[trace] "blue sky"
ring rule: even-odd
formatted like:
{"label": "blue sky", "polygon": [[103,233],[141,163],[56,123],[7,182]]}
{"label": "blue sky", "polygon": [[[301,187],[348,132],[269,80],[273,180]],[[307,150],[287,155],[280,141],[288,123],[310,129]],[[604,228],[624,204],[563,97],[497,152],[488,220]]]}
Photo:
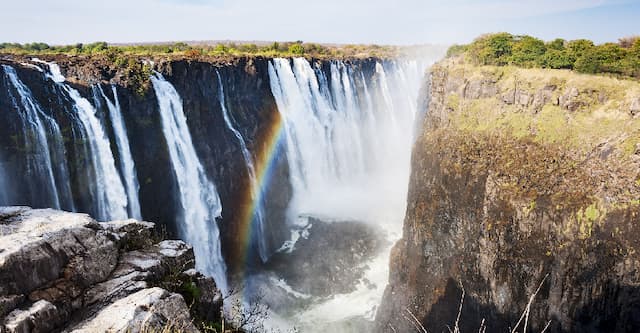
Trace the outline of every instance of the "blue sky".
{"label": "blue sky", "polygon": [[621,37],[640,33],[640,0],[213,0],[18,0],[0,0],[0,41],[13,42],[26,42],[41,41],[53,44],[100,41],[117,42],[141,42],[183,40],[301,40],[314,42],[400,44],[468,42],[481,33],[504,31],[529,34],[545,39],[560,37],[568,39],[589,38],[597,42],[614,41]]}

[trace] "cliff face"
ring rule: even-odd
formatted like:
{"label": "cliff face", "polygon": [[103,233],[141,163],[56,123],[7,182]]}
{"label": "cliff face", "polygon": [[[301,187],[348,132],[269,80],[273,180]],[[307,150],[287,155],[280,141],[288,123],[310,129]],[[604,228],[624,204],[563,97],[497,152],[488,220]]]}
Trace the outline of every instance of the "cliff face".
{"label": "cliff face", "polygon": [[[249,195],[250,179],[239,141],[225,123],[220,103],[218,72],[221,79],[226,107],[234,125],[243,138],[257,165],[257,157],[269,153],[273,127],[281,120],[270,86],[268,66],[271,59],[259,57],[209,60],[153,58],[153,68],[175,87],[181,98],[187,122],[196,152],[209,178],[215,183],[222,202],[223,210],[220,223],[222,248],[232,274],[245,262],[246,212],[252,210],[253,203]],[[115,87],[127,133],[137,177],[140,183],[139,195],[142,217],[165,226],[173,236],[180,230],[174,221],[180,209],[179,193],[162,127],[157,98],[153,88],[128,67],[119,66],[103,56],[86,57],[51,56],[43,60],[58,63],[68,83],[96,107],[98,117],[107,133],[116,164],[121,161],[106,101],[97,90],[98,85],[111,101],[115,100],[111,87]],[[35,102],[42,106],[42,112],[53,118],[60,127],[65,154],[51,150],[51,164],[68,166],[68,179],[61,180],[55,175],[58,184],[69,183],[71,196],[60,199],[61,209],[90,213],[98,219],[94,191],[96,187],[91,159],[96,154],[89,149],[87,136],[78,119],[78,113],[66,92],[35,67],[31,58],[0,58],[0,65],[10,66],[29,90]],[[0,192],[0,204],[26,204],[38,208],[52,207],[46,188],[30,169],[28,162],[36,160],[42,152],[33,142],[20,125],[25,123],[15,99],[16,94],[4,67],[0,67],[0,170],[0,188],[12,189]],[[290,236],[285,216],[292,192],[286,155],[277,149],[269,168],[271,173],[263,193],[268,245],[273,252]],[[375,70],[376,58],[349,61],[350,66],[357,67],[369,81]],[[313,60],[326,78],[331,79],[330,60]],[[139,71],[144,58],[131,59]],[[48,133],[50,142],[54,134]]]}
{"label": "cliff face", "polygon": [[84,214],[68,213],[49,209],[33,210],[26,207],[0,207],[0,328],[0,332],[125,332],[158,331],[170,327],[186,332],[199,332],[194,323],[219,321],[222,304],[222,296],[212,279],[205,277],[194,270],[195,261],[192,248],[183,242],[167,240],[154,242],[151,223],[132,220],[99,223]]}
{"label": "cliff face", "polygon": [[[258,156],[265,148],[265,137],[279,115],[270,89],[266,58],[236,58],[226,62],[155,59],[154,67],[174,86],[182,99],[184,111],[196,151],[211,180],[216,184],[224,208],[221,224],[223,249],[230,262],[238,262],[231,257],[239,251],[242,224],[241,215],[252,204],[246,195],[250,185],[239,142],[224,122],[218,94],[219,86],[216,71],[220,72],[227,108],[253,156]],[[68,82],[96,107],[98,116],[107,131],[116,163],[120,159],[105,100],[96,92],[95,87],[99,84],[109,99],[114,100],[110,85],[115,86],[131,147],[131,152],[140,186],[139,194],[142,217],[165,226],[173,236],[179,231],[175,223],[176,214],[180,211],[177,186],[163,133],[156,95],[149,83],[136,82],[121,69],[101,57],[72,57],[60,56],[44,59],[59,64]],[[60,156],[68,165],[72,196],[70,203],[61,205],[63,209],[97,214],[92,189],[97,185],[88,169],[92,168],[90,152],[72,100],[68,99],[64,91],[32,66],[23,65],[30,59],[0,60],[14,69],[22,81],[31,91],[36,102],[44,106],[43,111],[54,118],[61,128],[66,156]],[[0,104],[2,124],[0,160],[2,164],[6,188],[13,188],[4,202],[26,204],[39,208],[52,207],[46,200],[49,194],[38,190],[43,185],[26,171],[25,157],[34,154],[19,126],[19,114],[12,103],[10,82],[0,79]],[[276,221],[270,226],[272,247],[277,248],[289,236],[282,223],[291,194],[286,156],[276,156],[274,181],[268,188],[266,211],[269,221]]]}
{"label": "cliff face", "polygon": [[531,298],[535,294],[528,313],[528,328],[539,333],[548,323],[551,332],[636,331],[640,329],[640,260],[637,250],[640,243],[640,120],[637,115],[640,102],[640,83],[609,78],[580,75],[564,71],[518,69],[509,67],[473,67],[458,59],[448,59],[433,67],[427,101],[428,113],[413,151],[411,180],[403,236],[392,251],[390,281],[377,316],[378,332],[414,332],[421,324],[430,332],[440,332],[455,324],[463,291],[465,296],[459,322],[461,331],[476,331],[483,324],[491,333],[516,327]]}

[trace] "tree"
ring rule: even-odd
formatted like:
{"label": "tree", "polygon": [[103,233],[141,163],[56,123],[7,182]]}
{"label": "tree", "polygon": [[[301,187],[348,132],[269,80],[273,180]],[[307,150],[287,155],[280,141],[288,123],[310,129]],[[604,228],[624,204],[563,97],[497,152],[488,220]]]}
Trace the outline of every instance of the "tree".
{"label": "tree", "polygon": [[508,63],[508,60],[511,55],[514,42],[514,36],[508,33],[497,33],[483,36],[475,40],[469,47],[469,53],[471,60],[478,64],[487,65],[504,65]]}
{"label": "tree", "polygon": [[546,46],[547,50],[556,50],[560,51],[565,50],[565,45],[566,41],[564,39],[560,38],[557,38],[552,41],[547,43]]}
{"label": "tree", "polygon": [[575,69],[580,72],[587,73],[596,73],[605,72],[621,74],[625,73],[624,63],[623,61],[626,57],[626,50],[622,48],[617,44],[613,43],[607,43],[586,50],[576,61],[575,65]]}
{"label": "tree", "polygon": [[510,63],[520,66],[529,67],[540,66],[542,63],[542,57],[546,51],[545,43],[541,40],[530,36],[522,36],[515,43],[512,48],[512,54],[510,59]]}
{"label": "tree", "polygon": [[548,49],[542,58],[542,62],[541,65],[546,68],[559,69],[573,69],[574,63],[575,61],[567,54],[566,50]]}

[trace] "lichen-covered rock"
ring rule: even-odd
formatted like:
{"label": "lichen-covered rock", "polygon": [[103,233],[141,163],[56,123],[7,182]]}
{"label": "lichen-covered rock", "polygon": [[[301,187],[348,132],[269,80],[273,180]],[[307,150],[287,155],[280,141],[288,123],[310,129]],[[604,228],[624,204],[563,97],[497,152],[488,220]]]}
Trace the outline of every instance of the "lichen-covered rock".
{"label": "lichen-covered rock", "polygon": [[97,314],[65,332],[82,333],[102,332],[127,333],[150,332],[160,331],[164,328],[168,327],[173,330],[187,333],[198,332],[197,328],[192,324],[189,315],[189,311],[181,295],[174,294],[160,288],[151,288],[142,290],[116,301],[100,310]]}
{"label": "lichen-covered rock", "polygon": [[118,253],[116,244],[107,237],[107,233],[101,231],[99,225],[87,215],[69,213],[45,209],[43,210],[23,210],[0,220],[1,231],[0,242],[0,296],[11,294],[27,294],[34,290],[63,277],[82,288],[105,279],[115,267]]}
{"label": "lichen-covered rock", "polygon": [[22,310],[15,310],[6,317],[4,323],[5,330],[10,333],[24,333],[28,332],[35,333],[45,333],[54,330],[57,326],[61,324],[62,318],[56,306],[44,300],[41,300],[31,305],[28,309]]}
{"label": "lichen-covered rock", "polygon": [[193,270],[191,281],[199,289],[198,298],[190,300],[198,315],[209,311],[219,316],[223,298],[213,281],[194,270],[195,260],[192,247],[181,241],[165,240],[153,245],[151,235],[152,223],[130,220],[99,223],[84,214],[69,213],[47,209],[32,210],[27,207],[0,207],[0,332],[46,332],[76,329],[80,331],[95,332],[109,331],[138,332],[141,328],[160,329],[170,326],[185,332],[196,332],[183,297],[176,293],[151,286],[164,285],[174,288],[176,292],[182,292],[181,285],[162,281],[175,279],[186,270]]}

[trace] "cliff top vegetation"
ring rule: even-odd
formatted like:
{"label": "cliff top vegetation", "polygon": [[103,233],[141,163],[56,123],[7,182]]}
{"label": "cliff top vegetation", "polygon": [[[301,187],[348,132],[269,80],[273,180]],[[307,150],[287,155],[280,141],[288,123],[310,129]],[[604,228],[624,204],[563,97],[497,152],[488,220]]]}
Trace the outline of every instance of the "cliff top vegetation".
{"label": "cliff top vegetation", "polygon": [[583,39],[569,41],[558,38],[547,42],[528,35],[514,35],[507,33],[495,33],[481,36],[468,45],[454,45],[447,52],[448,57],[461,55],[475,65],[493,65],[497,66],[512,65],[527,68],[545,68],[574,70],[581,73],[596,74],[607,74],[615,76],[640,79],[640,36],[635,36],[622,38],[616,43],[606,43],[598,45],[589,40]]}
{"label": "cliff top vegetation", "polygon": [[371,45],[329,45],[296,41],[294,42],[250,43],[222,42],[218,43],[195,42],[191,43],[180,42],[172,43],[121,45],[123,44],[110,44],[106,42],[94,42],[96,43],[54,46],[43,43],[18,44],[14,43],[0,43],[0,54],[25,55],[100,55],[119,54],[137,56],[168,56],[184,58],[257,56],[274,57],[287,57],[300,56],[312,58],[365,58],[369,57],[388,58],[395,57],[404,53],[409,47]]}

